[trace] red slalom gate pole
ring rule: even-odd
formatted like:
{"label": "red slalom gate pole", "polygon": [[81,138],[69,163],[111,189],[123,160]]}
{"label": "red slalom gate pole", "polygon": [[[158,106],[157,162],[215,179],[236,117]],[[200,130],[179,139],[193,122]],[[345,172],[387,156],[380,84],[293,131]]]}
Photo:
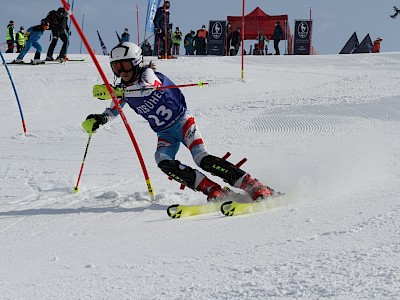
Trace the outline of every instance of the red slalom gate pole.
{"label": "red slalom gate pole", "polygon": [[133,132],[119,103],[112,88],[93,51],[80,26],[71,10],[69,5],[66,0],[61,0],[64,7],[71,19],[80,36],[88,51],[98,71],[101,76],[106,87],[111,96],[114,103],[117,108],[120,115],[123,121],[131,139],[139,160],[146,182],[151,201],[155,200],[154,196],[154,192],[152,186],[141,152]]}
{"label": "red slalom gate pole", "polygon": [[78,186],[79,184],[83,169],[85,162],[85,161],[88,151],[89,146],[91,141],[92,135],[92,133],[89,133],[89,136],[85,151],[81,166],[78,177],[76,185],[74,188],[74,192],[78,192],[79,190]]}

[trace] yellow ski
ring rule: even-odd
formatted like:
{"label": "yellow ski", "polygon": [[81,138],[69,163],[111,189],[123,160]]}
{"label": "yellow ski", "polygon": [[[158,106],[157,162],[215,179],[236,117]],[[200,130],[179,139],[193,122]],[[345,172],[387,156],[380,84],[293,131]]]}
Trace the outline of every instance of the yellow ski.
{"label": "yellow ski", "polygon": [[220,210],[221,202],[217,203],[208,203],[201,205],[181,205],[177,204],[169,206],[167,210],[167,213],[169,217],[174,218],[181,218],[203,214],[215,212]]}
{"label": "yellow ski", "polygon": [[253,213],[256,213],[264,211],[269,210],[286,205],[292,202],[292,198],[285,194],[277,193],[277,195],[262,200],[251,202],[245,202],[245,203],[234,201],[227,201],[220,205],[220,209],[222,213],[226,216],[236,216]]}

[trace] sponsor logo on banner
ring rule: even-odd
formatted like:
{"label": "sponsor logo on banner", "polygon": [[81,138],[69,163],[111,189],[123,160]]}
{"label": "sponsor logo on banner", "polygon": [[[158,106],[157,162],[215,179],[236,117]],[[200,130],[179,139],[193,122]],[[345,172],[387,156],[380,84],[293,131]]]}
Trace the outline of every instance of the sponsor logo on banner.
{"label": "sponsor logo on banner", "polygon": [[307,37],[309,33],[309,27],[307,23],[303,21],[301,21],[298,26],[297,30],[298,32],[298,36],[303,39]]}
{"label": "sponsor logo on banner", "polygon": [[223,30],[222,31],[222,26],[220,22],[217,22],[213,24],[211,31],[211,33],[214,39],[219,39],[221,37]]}

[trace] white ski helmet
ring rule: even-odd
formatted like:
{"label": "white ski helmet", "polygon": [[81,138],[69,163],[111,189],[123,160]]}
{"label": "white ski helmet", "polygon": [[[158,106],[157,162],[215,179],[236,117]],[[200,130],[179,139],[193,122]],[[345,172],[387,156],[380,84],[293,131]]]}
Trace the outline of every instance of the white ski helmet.
{"label": "white ski helmet", "polygon": [[136,66],[140,65],[143,61],[141,48],[137,45],[131,42],[123,42],[114,47],[111,51],[110,56],[110,63],[115,61],[124,60],[131,60],[134,66]]}
{"label": "white ski helmet", "polygon": [[142,69],[144,65],[143,61],[142,50],[139,46],[131,42],[122,42],[124,43],[120,43],[112,49],[109,56],[110,58],[110,64],[116,61],[131,61],[136,73],[141,69]]}

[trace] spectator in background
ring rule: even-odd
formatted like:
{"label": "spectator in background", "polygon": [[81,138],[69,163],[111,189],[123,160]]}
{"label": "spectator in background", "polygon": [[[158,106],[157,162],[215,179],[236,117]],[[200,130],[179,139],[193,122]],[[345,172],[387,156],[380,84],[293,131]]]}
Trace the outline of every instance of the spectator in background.
{"label": "spectator in background", "polygon": [[67,23],[68,15],[64,7],[60,7],[57,11],[53,10],[49,12],[45,19],[50,24],[50,28],[52,32],[52,39],[46,55],[46,61],[53,61],[53,53],[59,38],[63,43],[63,44],[59,54],[55,60],[64,61],[67,49],[68,41],[68,35],[69,29]]}
{"label": "spectator in background", "polygon": [[167,42],[170,37],[164,37],[169,34],[168,33],[169,24],[170,18],[170,3],[169,1],[165,1],[165,5],[164,2],[157,10],[153,21],[156,39],[154,47],[155,53],[156,51],[155,55],[164,55],[165,53],[165,46],[164,42],[167,38]]}
{"label": "spectator in background", "polygon": [[7,49],[5,53],[13,53],[14,51],[15,36],[14,25],[14,21],[11,20],[7,26],[6,37]]}
{"label": "spectator in background", "polygon": [[195,33],[192,29],[188,34],[185,35],[184,39],[185,55],[194,55],[194,37]]}
{"label": "spectator in background", "polygon": [[142,55],[145,56],[151,56],[152,54],[152,49],[150,44],[147,39],[145,39],[141,47],[142,51]]}
{"label": "spectator in background", "polygon": [[380,53],[380,45],[383,40],[383,39],[379,37],[373,42],[372,53]]}
{"label": "spectator in background", "polygon": [[16,33],[16,37],[17,53],[21,53],[21,52],[25,46],[25,40],[26,40],[24,31],[24,27],[22,26],[21,26],[19,31]]}
{"label": "spectator in background", "polygon": [[280,55],[279,44],[280,41],[283,37],[283,30],[280,24],[280,21],[277,21],[275,25],[274,34],[274,43],[275,55]]}
{"label": "spectator in background", "polygon": [[205,25],[202,25],[202,28],[198,30],[196,35],[195,42],[196,55],[206,55],[207,49],[207,42],[208,32]]}
{"label": "spectator in background", "polygon": [[124,31],[121,36],[121,42],[129,42],[130,40],[130,35],[128,31],[128,28],[125,28]]}
{"label": "spectator in background", "polygon": [[239,26],[236,31],[233,32],[232,37],[231,44],[234,48],[231,54],[232,55],[234,56],[237,55],[239,48],[241,44],[241,29]]}
{"label": "spectator in background", "polygon": [[260,55],[264,55],[264,53],[265,41],[269,42],[268,41],[265,35],[263,30],[260,30],[258,35],[257,40],[258,50],[256,54]]}
{"label": "spectator in background", "polygon": [[179,28],[180,27],[176,27],[176,29],[172,34],[172,55],[179,55],[180,44],[182,39],[182,33]]}
{"label": "spectator in background", "polygon": [[230,54],[230,49],[232,37],[233,32],[232,30],[232,26],[231,22],[229,22],[227,23],[226,34],[226,55],[229,56]]}

